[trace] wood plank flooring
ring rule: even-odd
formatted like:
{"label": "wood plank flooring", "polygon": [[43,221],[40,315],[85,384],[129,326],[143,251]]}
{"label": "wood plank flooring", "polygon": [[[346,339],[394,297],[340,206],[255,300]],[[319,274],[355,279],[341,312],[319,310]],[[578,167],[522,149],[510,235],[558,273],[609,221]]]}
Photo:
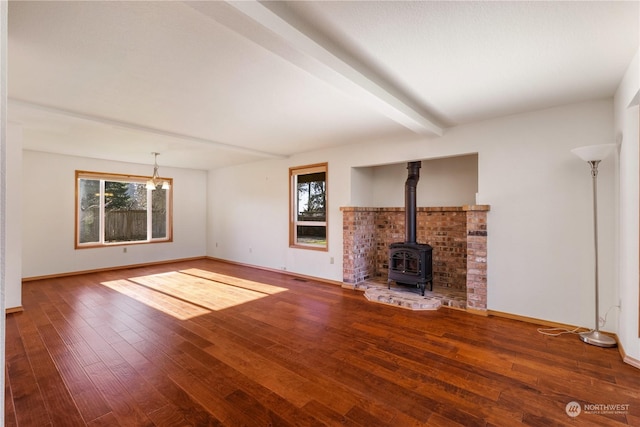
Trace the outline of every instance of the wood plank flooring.
{"label": "wood plank flooring", "polygon": [[[577,425],[597,426],[640,425],[640,371],[622,362],[617,349],[604,349],[584,344],[574,335],[551,337],[538,334],[536,325],[500,318],[488,318],[444,308],[434,312],[416,312],[367,302],[362,293],[310,280],[207,260],[194,261],[28,282],[23,285],[23,312],[7,315],[5,426],[351,426],[529,426]],[[566,406],[575,400],[583,410],[575,419],[567,415]],[[619,405],[615,414],[602,405]]]}

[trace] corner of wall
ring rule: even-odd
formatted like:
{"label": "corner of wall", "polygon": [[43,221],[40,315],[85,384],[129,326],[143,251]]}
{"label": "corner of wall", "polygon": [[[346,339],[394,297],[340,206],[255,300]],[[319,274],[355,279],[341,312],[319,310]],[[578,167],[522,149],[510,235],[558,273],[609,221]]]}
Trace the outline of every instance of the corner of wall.
{"label": "corner of wall", "polygon": [[640,218],[640,190],[639,186],[640,164],[640,111],[638,105],[640,94],[640,48],[630,64],[616,92],[614,99],[614,134],[620,145],[619,172],[617,207],[616,247],[618,296],[621,304],[617,333],[621,347],[625,349],[629,360],[640,360],[640,340],[639,336],[640,308],[640,274],[639,270],[640,240],[639,222]]}

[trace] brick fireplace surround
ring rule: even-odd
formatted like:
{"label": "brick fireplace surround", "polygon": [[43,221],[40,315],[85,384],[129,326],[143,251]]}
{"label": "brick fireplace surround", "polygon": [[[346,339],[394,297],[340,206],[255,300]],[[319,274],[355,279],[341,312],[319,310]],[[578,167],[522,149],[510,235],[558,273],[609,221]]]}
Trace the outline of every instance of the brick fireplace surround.
{"label": "brick fireplace surround", "polygon": [[[417,242],[430,244],[433,248],[433,266],[434,286],[459,291],[466,291],[466,310],[486,313],[487,305],[487,221],[488,205],[467,205],[459,207],[417,207]],[[368,280],[387,281],[389,245],[394,242],[403,242],[405,238],[405,217],[404,208],[340,207],[343,214],[343,283],[354,288]]]}

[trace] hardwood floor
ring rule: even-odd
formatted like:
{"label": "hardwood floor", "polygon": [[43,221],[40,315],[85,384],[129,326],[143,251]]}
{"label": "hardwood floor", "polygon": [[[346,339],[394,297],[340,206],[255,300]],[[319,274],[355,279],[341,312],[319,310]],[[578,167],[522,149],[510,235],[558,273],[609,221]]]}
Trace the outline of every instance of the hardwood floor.
{"label": "hardwood floor", "polygon": [[[536,325],[500,318],[488,318],[444,308],[434,312],[416,312],[367,302],[361,293],[314,281],[206,260],[179,263],[24,283],[23,312],[7,315],[5,412],[6,426],[270,426],[344,425],[351,426],[465,426],[640,425],[640,371],[622,362],[616,349],[604,349],[582,343],[575,335],[550,337],[539,334]],[[565,406],[575,400],[583,411],[575,418],[568,417]],[[603,405],[618,405],[619,414],[606,414]]]}

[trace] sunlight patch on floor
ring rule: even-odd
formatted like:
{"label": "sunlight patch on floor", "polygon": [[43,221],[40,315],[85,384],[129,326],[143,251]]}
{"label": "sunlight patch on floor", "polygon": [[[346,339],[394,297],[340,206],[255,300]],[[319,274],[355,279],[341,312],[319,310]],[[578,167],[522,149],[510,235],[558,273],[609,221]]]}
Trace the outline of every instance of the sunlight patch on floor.
{"label": "sunlight patch on floor", "polygon": [[179,272],[191,275],[195,277],[199,277],[226,284],[256,291],[267,294],[274,294],[289,290],[286,288],[249,280],[226,275],[196,268],[192,268],[190,269],[182,270]]}
{"label": "sunlight patch on floor", "polygon": [[182,320],[186,320],[198,316],[260,299],[287,290],[284,288],[198,269],[187,270],[135,277],[119,280],[104,282],[102,284],[118,292],[128,296],[148,306]]}

